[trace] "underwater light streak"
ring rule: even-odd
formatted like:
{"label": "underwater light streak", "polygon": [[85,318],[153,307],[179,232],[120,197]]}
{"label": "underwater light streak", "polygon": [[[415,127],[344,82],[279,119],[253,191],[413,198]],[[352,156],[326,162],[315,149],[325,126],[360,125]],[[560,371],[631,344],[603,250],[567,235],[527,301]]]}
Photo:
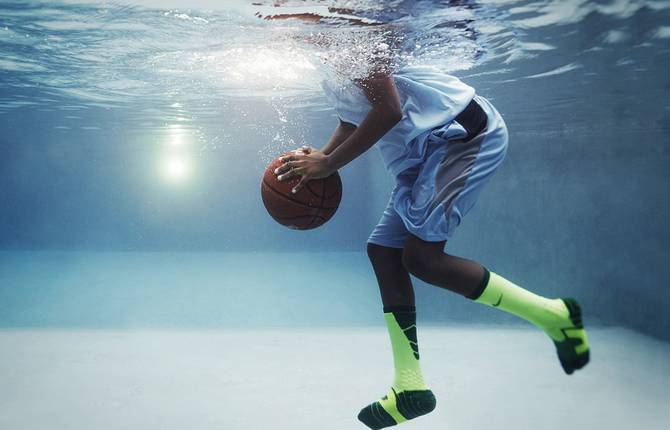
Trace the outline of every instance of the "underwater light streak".
{"label": "underwater light streak", "polygon": [[176,124],[172,124],[168,126],[169,134],[167,143],[171,146],[182,146],[191,143],[191,137],[187,131],[180,125]]}
{"label": "underwater light streak", "polygon": [[188,153],[192,147],[192,135],[187,128],[179,124],[171,124],[167,126],[167,133],[165,143],[163,156],[159,163],[159,167],[161,175],[164,179],[174,184],[184,182],[191,176],[192,170],[191,158]]}
{"label": "underwater light streak", "polygon": [[189,175],[191,170],[188,161],[184,158],[178,156],[172,155],[164,159],[161,166],[164,177],[172,182],[183,182]]}

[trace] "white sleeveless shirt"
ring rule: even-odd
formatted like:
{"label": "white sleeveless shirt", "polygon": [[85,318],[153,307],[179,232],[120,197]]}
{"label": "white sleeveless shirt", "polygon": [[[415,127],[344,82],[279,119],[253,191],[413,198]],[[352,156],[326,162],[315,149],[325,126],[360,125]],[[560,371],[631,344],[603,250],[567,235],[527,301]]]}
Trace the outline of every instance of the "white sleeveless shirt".
{"label": "white sleeveless shirt", "polygon": [[[468,133],[453,119],[462,112],[475,95],[475,90],[455,77],[438,71],[431,67],[415,66],[408,66],[394,73],[394,80],[399,93],[402,110],[402,119],[385,135],[377,143],[387,168],[394,176],[422,161],[425,150],[426,138],[434,129],[444,127],[443,138],[464,138]],[[326,96],[342,121],[359,126],[370,110],[371,105],[361,88],[352,82],[343,85],[330,80],[326,80],[321,83]]]}

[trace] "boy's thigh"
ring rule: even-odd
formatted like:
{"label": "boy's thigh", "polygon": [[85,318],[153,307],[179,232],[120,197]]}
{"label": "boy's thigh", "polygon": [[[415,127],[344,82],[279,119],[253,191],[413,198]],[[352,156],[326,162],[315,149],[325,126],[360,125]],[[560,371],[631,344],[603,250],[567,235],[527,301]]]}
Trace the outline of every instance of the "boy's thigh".
{"label": "boy's thigh", "polygon": [[481,99],[488,116],[488,126],[483,132],[468,142],[443,140],[432,135],[423,162],[399,175],[396,179],[396,186],[391,194],[389,202],[379,222],[373,231],[368,241],[382,246],[404,248],[409,233],[426,242],[439,242],[449,240],[465,215],[473,207],[485,185],[497,169],[505,157],[508,137],[506,127],[501,117],[487,101]]}
{"label": "boy's thigh", "polygon": [[397,186],[394,201],[395,216],[406,226],[409,233],[427,242],[437,242],[449,240],[465,215],[474,205],[483,189],[504,158],[507,145],[506,130],[493,128],[467,142],[457,141],[449,141],[428,156],[416,173],[402,181]]}
{"label": "boy's thigh", "polygon": [[479,198],[481,193],[505,158],[508,138],[506,128],[500,119],[501,126],[489,127],[486,132],[473,139],[469,144],[478,149],[474,156],[467,154],[465,158],[472,160],[463,168],[455,165],[454,169],[457,175],[450,174],[447,168],[437,174],[438,192],[435,197],[443,208],[447,231],[446,235],[450,238],[455,230],[460,224],[463,217],[472,209]]}

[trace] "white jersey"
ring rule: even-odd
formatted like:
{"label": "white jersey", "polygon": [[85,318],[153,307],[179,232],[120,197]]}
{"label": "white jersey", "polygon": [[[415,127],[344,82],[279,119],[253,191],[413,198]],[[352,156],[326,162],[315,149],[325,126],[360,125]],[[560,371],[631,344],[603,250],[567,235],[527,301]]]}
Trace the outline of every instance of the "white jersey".
{"label": "white jersey", "polygon": [[[464,137],[468,133],[459,125],[449,126],[457,115],[463,111],[475,95],[475,90],[455,77],[438,71],[431,67],[412,66],[401,69],[394,74],[395,83],[399,93],[402,110],[402,119],[377,143],[387,168],[394,176],[422,160],[427,136],[433,129],[447,125],[445,137],[452,136],[457,139],[460,133]],[[344,85],[327,80],[321,83],[326,96],[333,105],[341,120],[357,126],[361,123],[371,109],[371,105],[361,88],[352,82]]]}

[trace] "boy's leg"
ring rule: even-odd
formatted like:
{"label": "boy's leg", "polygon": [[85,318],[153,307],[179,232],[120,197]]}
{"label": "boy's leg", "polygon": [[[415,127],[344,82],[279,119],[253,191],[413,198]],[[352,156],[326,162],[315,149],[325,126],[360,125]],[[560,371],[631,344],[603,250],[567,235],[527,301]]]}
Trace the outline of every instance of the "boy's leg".
{"label": "boy's leg", "polygon": [[526,290],[495,273],[488,270],[476,262],[443,253],[445,242],[427,242],[413,235],[408,235],[403,253],[402,262],[409,272],[428,283],[453,291],[475,301],[509,312],[530,322],[544,330],[554,342],[562,366],[565,372],[569,374],[587,364],[589,360],[589,349],[587,336],[581,320],[581,311],[577,302],[571,298],[548,299]]}
{"label": "boy's leg", "polygon": [[403,249],[377,245],[373,243],[367,243],[367,253],[373,268],[378,284],[382,301],[384,307],[398,307],[415,306],[415,301],[414,292],[409,273],[403,265],[402,260]]}
{"label": "boy's leg", "polygon": [[384,307],[384,318],[386,322],[393,352],[395,371],[394,381],[386,396],[368,405],[359,412],[358,419],[372,429],[379,429],[395,425],[410,419],[429,413],[435,406],[435,398],[424,382],[419,363],[419,354],[416,324],[416,315],[414,303],[414,293],[409,274],[402,264],[402,249],[368,243],[368,254],[378,281]]}

